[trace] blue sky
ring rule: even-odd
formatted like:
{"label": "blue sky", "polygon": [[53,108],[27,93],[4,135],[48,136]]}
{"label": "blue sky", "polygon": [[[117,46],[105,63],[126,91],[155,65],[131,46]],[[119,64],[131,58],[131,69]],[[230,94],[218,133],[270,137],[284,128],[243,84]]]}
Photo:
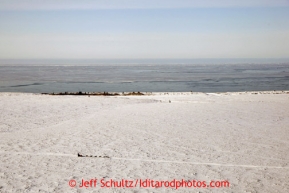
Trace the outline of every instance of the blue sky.
{"label": "blue sky", "polygon": [[284,0],[267,1],[265,0],[239,1],[216,0],[212,1],[208,0],[199,1],[193,0],[145,0],[115,0],[97,1],[85,0],[81,1],[71,0],[53,0],[47,1],[25,0],[0,0],[0,59],[59,59],[63,58],[76,59],[101,59],[130,58],[135,59],[158,58],[289,58],[289,0]]}

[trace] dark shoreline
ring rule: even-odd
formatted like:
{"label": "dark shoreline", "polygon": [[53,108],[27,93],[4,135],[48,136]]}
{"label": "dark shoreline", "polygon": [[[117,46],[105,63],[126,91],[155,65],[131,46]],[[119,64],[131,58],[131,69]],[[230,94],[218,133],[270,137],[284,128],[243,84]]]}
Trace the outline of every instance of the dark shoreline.
{"label": "dark shoreline", "polygon": [[203,94],[212,94],[210,93],[221,94],[235,93],[244,94],[251,94],[255,95],[260,94],[289,94],[289,90],[268,90],[266,91],[249,91],[229,92],[195,92],[191,91],[187,92],[80,92],[70,92],[50,93],[39,93],[37,94],[47,95],[66,96],[64,95],[81,96],[138,96],[151,95],[155,93],[161,93],[167,95],[174,93],[183,93],[198,94],[202,93]]}
{"label": "dark shoreline", "polygon": [[131,95],[138,96],[145,95],[144,93],[140,92],[129,92],[125,93],[125,92],[120,93],[114,92],[115,93],[103,92],[84,92],[78,91],[80,92],[68,92],[52,93],[42,93],[40,94],[49,95],[76,95],[80,96],[78,95],[85,96],[133,96]]}

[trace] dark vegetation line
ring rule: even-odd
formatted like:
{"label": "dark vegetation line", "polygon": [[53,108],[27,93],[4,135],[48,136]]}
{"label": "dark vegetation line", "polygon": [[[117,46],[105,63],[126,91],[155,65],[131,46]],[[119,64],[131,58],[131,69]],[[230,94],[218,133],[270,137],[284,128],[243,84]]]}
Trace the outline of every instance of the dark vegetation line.
{"label": "dark vegetation line", "polygon": [[138,92],[132,92],[124,93],[126,92],[118,93],[100,92],[84,92],[78,91],[80,92],[68,92],[52,93],[42,93],[40,94],[51,95],[75,95],[92,96],[123,96],[138,95],[138,96],[141,95],[145,95],[144,93]]}

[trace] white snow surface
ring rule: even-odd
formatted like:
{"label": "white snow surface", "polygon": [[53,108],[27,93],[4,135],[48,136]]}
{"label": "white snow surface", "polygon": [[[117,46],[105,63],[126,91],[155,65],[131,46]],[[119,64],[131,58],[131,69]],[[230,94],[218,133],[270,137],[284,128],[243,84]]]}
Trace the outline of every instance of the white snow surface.
{"label": "white snow surface", "polygon": [[[58,96],[23,93],[0,93],[0,192],[289,192],[289,92],[267,91],[263,92],[217,93],[154,93],[143,96]],[[102,188],[99,183],[101,179],[110,180],[130,180],[145,179],[170,181],[175,180],[193,180],[209,182],[213,180],[228,181],[231,186],[219,188],[194,188],[146,187],[120,188],[116,187]],[[79,187],[82,180],[98,179],[97,187]],[[73,188],[69,186],[69,180],[75,180],[78,184]],[[98,157],[78,157],[77,154],[92,156]]]}

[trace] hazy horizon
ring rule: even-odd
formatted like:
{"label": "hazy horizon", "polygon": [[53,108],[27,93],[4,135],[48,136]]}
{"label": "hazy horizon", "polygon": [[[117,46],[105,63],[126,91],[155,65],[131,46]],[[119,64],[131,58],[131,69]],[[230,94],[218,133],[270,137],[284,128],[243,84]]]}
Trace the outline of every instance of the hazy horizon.
{"label": "hazy horizon", "polygon": [[215,1],[207,0],[202,1],[192,0],[181,0],[177,1],[169,0],[140,0],[136,1],[130,0],[116,1],[118,0],[101,1],[53,0],[49,1],[23,0],[0,0],[0,59],[43,59],[47,58],[54,59],[64,58],[73,59],[153,59],[168,58],[172,59],[185,58],[205,58],[289,58],[289,1],[285,0],[251,0],[236,1],[222,0]]}
{"label": "hazy horizon", "polygon": [[104,64],[111,65],[144,65],[179,64],[191,65],[202,64],[279,64],[283,63],[285,64],[289,64],[289,58],[195,58],[187,59],[189,58],[169,59],[165,58],[159,59],[152,59],[148,58],[146,59],[0,59],[0,66],[11,65],[36,65],[34,66],[41,65],[80,65],[78,66],[85,65],[100,65]]}

